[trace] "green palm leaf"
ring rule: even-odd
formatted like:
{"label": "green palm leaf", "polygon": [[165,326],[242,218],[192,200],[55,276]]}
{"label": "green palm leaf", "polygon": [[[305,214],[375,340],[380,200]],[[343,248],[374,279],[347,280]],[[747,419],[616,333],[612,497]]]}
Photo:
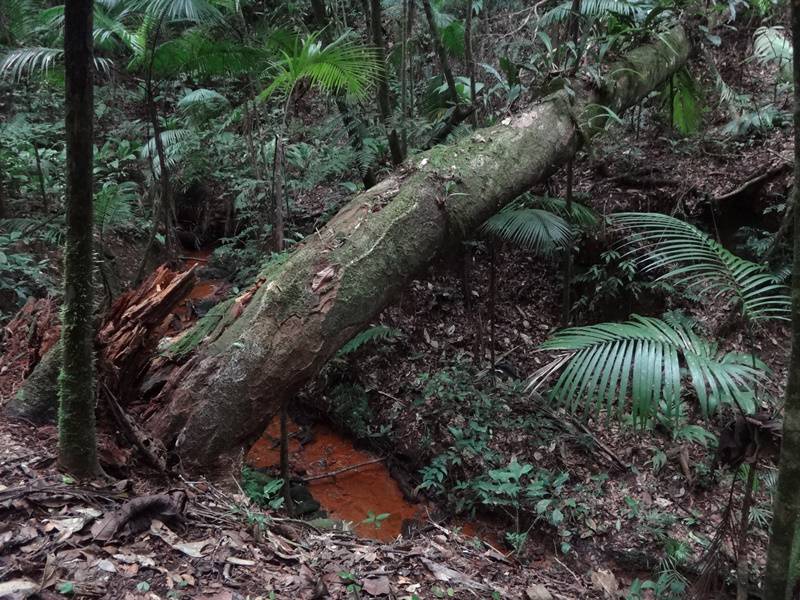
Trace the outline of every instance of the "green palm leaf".
{"label": "green palm leaf", "polygon": [[329,45],[323,45],[319,40],[319,33],[313,33],[303,38],[296,37],[290,49],[287,49],[287,41],[284,34],[280,38],[281,59],[274,61],[264,76],[272,79],[272,83],[260,94],[259,99],[264,100],[279,90],[288,94],[300,80],[305,80],[327,92],[336,94],[341,93],[353,98],[361,98],[366,94],[373,82],[377,80],[381,72],[377,53],[372,48],[366,47],[346,35],[340,37]]}
{"label": "green palm leaf", "polygon": [[620,416],[629,411],[636,423],[647,423],[661,407],[667,418],[678,419],[682,379],[687,375],[704,415],[712,414],[721,403],[732,403],[749,413],[755,409],[751,391],[753,385],[765,376],[766,367],[749,355],[719,352],[716,345],[700,337],[687,325],[634,315],[629,322],[621,323],[607,323],[561,330],[539,347],[543,350],[566,351],[531,376],[528,388],[535,391],[554,373],[561,372],[549,396],[576,411],[582,408],[591,414],[605,409],[608,415]]}
{"label": "green palm leaf", "polygon": [[639,265],[646,271],[666,271],[658,279],[670,279],[697,292],[713,292],[717,295],[728,294],[734,298],[744,318],[750,321],[755,321],[774,318],[787,319],[790,307],[789,289],[763,266],[738,257],[695,227],[679,219],[659,213],[615,213],[608,217],[614,225],[635,232],[624,244]]}
{"label": "green palm leaf", "polygon": [[[580,4],[580,12],[583,17],[595,18],[607,15],[614,15],[631,18],[640,21],[644,19],[649,11],[653,8],[652,4],[627,0],[582,0]],[[546,27],[567,20],[572,10],[572,1],[567,1],[559,4],[543,15],[539,22],[539,27]]]}
{"label": "green palm leaf", "polygon": [[521,207],[517,204],[511,204],[490,218],[481,226],[480,231],[485,234],[526,248],[542,254],[550,254],[567,247],[572,239],[572,233],[569,225],[563,218],[546,210]]}
{"label": "green palm leaf", "polygon": [[1,76],[18,80],[26,76],[30,76],[37,72],[47,73],[56,66],[60,66],[63,55],[63,48],[28,47],[14,50],[6,54],[0,64],[0,72]]}

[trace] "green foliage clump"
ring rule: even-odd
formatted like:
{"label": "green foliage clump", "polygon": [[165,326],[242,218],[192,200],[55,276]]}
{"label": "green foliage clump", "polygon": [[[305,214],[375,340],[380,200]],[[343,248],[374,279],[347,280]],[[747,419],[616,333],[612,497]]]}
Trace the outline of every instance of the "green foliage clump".
{"label": "green foliage clump", "polygon": [[371,432],[371,424],[374,420],[374,416],[369,404],[367,395],[364,389],[357,384],[341,383],[333,388],[329,393],[333,421],[357,439],[363,439],[369,437]]}
{"label": "green foliage clump", "polygon": [[281,494],[283,484],[283,480],[279,478],[273,478],[261,472],[245,466],[242,470],[241,474],[242,488],[246,495],[257,505],[275,510],[281,508],[285,499]]}

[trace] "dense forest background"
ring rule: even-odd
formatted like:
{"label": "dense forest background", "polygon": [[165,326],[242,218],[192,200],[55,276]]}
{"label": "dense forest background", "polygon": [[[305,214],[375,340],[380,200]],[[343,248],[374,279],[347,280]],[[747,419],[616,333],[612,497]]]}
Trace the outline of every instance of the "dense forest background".
{"label": "dense forest background", "polygon": [[[264,2],[253,0],[95,0],[92,10],[93,129],[75,129],[76,89],[66,8],[45,0],[0,0],[0,405],[0,597],[317,598],[763,598],[796,582],[793,503],[777,502],[779,450],[792,439],[790,361],[793,222],[793,51],[787,3],[767,0],[693,3],[681,0],[358,0]],[[88,178],[76,178],[76,149],[82,141],[93,165]],[[800,483],[799,476],[784,449],[780,485]],[[76,323],[87,328],[84,359],[75,360]],[[773,507],[786,508],[779,518],[767,569]],[[63,409],[81,393],[88,415]],[[89,260],[76,258],[81,224]],[[70,275],[91,289],[75,294]]]}

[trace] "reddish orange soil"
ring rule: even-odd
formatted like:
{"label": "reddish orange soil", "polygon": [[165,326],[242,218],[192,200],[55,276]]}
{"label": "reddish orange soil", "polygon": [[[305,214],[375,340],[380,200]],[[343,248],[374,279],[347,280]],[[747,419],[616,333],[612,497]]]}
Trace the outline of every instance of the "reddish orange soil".
{"label": "reddish orange soil", "polygon": [[[403,519],[426,519],[424,505],[415,505],[406,501],[398,485],[391,477],[385,464],[378,462],[329,478],[309,482],[310,492],[329,514],[333,518],[352,522],[355,530],[360,536],[389,541],[399,536]],[[332,472],[375,459],[371,454],[355,449],[351,442],[323,424],[316,424],[314,428],[314,440],[302,447],[296,436],[290,438],[291,463],[294,471],[304,472],[307,478]],[[248,456],[248,463],[257,468],[270,467],[279,465],[279,422],[275,418],[262,437],[252,448]],[[389,513],[389,517],[380,522],[380,527],[364,522],[370,512],[377,514]],[[290,432],[297,432],[299,427],[291,422]]]}

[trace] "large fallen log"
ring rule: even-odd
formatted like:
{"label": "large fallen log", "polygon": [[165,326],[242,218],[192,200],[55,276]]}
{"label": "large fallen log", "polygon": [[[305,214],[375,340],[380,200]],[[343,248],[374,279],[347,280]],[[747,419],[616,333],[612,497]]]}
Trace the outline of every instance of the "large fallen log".
{"label": "large fallen log", "polygon": [[463,238],[495,212],[572,157],[584,138],[597,132],[607,119],[605,107],[619,114],[665,82],[688,59],[689,41],[680,27],[629,53],[625,59],[611,66],[600,87],[578,81],[570,83],[572,90],[560,89],[524,113],[506,119],[499,125],[481,130],[451,146],[437,147],[411,158],[391,177],[356,197],[321,230],[307,238],[284,262],[267,267],[253,298],[223,330],[193,351],[189,364],[184,364],[156,399],[157,410],[148,418],[147,428],[177,453],[185,469],[209,468],[225,458],[235,458],[258,437],[282,403],[288,402],[345,342],[362,329],[395,298],[408,281],[438,254]]}

